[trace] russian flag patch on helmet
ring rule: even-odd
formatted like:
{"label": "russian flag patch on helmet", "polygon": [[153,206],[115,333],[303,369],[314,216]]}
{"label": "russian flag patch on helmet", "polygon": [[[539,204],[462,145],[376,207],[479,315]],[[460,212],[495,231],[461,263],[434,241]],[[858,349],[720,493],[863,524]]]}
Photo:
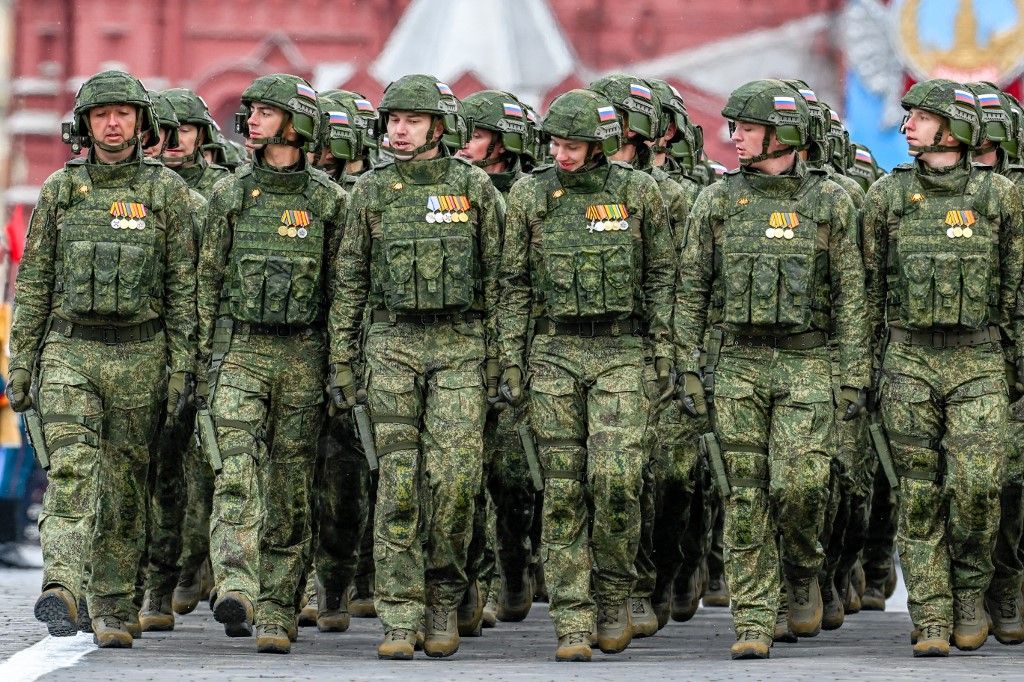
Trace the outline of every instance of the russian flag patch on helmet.
{"label": "russian flag patch on helmet", "polygon": [[994,93],[983,93],[978,95],[978,102],[984,107],[997,107],[1001,106],[999,96]]}
{"label": "russian flag patch on helmet", "polygon": [[864,149],[857,148],[855,154],[856,160],[869,164],[873,164],[873,158],[870,153],[870,152]]}
{"label": "russian flag patch on helmet", "polygon": [[333,125],[349,125],[349,118],[347,113],[343,111],[331,111],[329,114],[329,123]]}
{"label": "russian flag patch on helmet", "polygon": [[800,88],[798,90],[805,100],[809,102],[817,102],[818,100],[816,94],[813,90],[805,88]]}
{"label": "russian flag patch on helmet", "polygon": [[436,86],[438,90],[442,95],[446,95],[453,96],[453,92],[447,84],[442,82],[435,82]]}
{"label": "russian flag patch on helmet", "polygon": [[795,98],[786,96],[774,96],[774,108],[777,110],[791,110],[795,111],[797,108]]}
{"label": "russian flag patch on helmet", "polygon": [[614,121],[617,117],[614,108],[610,106],[602,106],[597,108],[599,119],[602,122]]}
{"label": "russian flag patch on helmet", "polygon": [[302,96],[314,101],[316,100],[316,94],[315,90],[311,87],[303,83],[296,83],[296,91],[298,95]]}
{"label": "russian flag patch on helmet", "polygon": [[504,116],[520,117],[520,119],[523,115],[523,110],[518,104],[505,102],[503,105]]}
{"label": "russian flag patch on helmet", "polygon": [[650,88],[637,83],[630,83],[630,94],[632,95],[641,97],[648,100],[652,100],[652,94]]}
{"label": "russian flag patch on helmet", "polygon": [[954,92],[954,96],[956,101],[973,105],[975,101],[973,94],[965,90],[955,89]]}
{"label": "russian flag patch on helmet", "polygon": [[358,111],[373,112],[374,108],[371,102],[365,99],[355,99],[354,103]]}

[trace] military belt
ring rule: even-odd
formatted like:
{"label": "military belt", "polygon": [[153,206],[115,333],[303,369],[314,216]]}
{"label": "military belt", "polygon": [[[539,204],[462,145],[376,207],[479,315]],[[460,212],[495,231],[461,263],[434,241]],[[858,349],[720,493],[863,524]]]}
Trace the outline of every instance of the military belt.
{"label": "military belt", "polygon": [[52,317],[50,325],[50,329],[65,337],[94,341],[100,341],[107,344],[116,344],[134,342],[143,342],[151,340],[164,329],[164,322],[160,319],[149,320],[135,325],[123,326],[110,326],[88,325],[76,323],[57,317]]}
{"label": "military belt", "polygon": [[827,334],[822,331],[811,331],[802,333],[787,335],[760,335],[726,334],[724,340],[724,345],[733,345],[775,348],[785,350],[808,350],[824,346],[827,341]]}
{"label": "military belt", "polygon": [[888,331],[888,338],[889,342],[903,343],[916,346],[925,346],[935,348],[946,348],[976,346],[992,343],[1002,343],[1002,335],[999,327],[994,325],[981,330],[957,332],[949,331],[915,331],[889,326]]}
{"label": "military belt", "polygon": [[483,320],[483,313],[476,311],[449,313],[398,313],[383,309],[372,310],[371,322],[375,323],[384,322],[394,323],[433,324],[453,324]]}
{"label": "military belt", "polygon": [[536,321],[535,334],[579,336],[584,337],[599,337],[629,335],[635,334],[641,331],[643,327],[640,320],[636,318],[608,321],[590,321],[568,322],[555,321],[548,318],[541,318]]}
{"label": "military belt", "polygon": [[248,335],[256,335],[286,337],[304,333],[308,331],[319,331],[324,329],[324,325],[320,323],[309,325],[265,324],[235,322],[233,328],[236,333],[243,336]]}

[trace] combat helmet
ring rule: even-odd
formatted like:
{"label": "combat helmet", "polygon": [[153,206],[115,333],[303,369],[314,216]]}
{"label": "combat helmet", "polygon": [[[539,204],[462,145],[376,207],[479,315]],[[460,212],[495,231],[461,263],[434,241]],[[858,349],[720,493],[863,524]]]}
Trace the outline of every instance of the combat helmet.
{"label": "combat helmet", "polygon": [[[320,112],[317,106],[316,92],[305,79],[290,74],[279,73],[258,77],[246,88],[241,97],[242,109],[235,114],[235,131],[245,137],[249,135],[248,125],[252,104],[256,102],[272,105],[282,110],[288,115],[281,127],[273,136],[251,140],[254,145],[282,144],[297,147],[305,151],[311,151],[317,142],[317,130],[320,120]],[[289,119],[299,138],[296,142],[288,140],[284,137],[284,128]]]}
{"label": "combat helmet", "polygon": [[609,99],[622,118],[620,123],[624,129],[624,140],[628,142],[627,130],[635,132],[642,140],[655,140],[663,130],[661,110],[662,105],[650,83],[635,76],[624,74],[610,74],[591,83],[588,88],[603,95]]}
{"label": "combat helmet", "polygon": [[318,93],[318,105],[322,112],[320,131],[320,139],[316,146],[318,151],[325,148],[330,150],[332,156],[337,160],[350,161],[362,158],[364,153],[363,136],[358,124],[367,125],[365,119],[357,117],[357,113],[351,98],[344,97],[339,89]]}
{"label": "combat helmet", "polygon": [[[135,76],[116,70],[108,70],[92,76],[83,83],[76,95],[73,112],[73,121],[62,124],[62,141],[72,146],[72,151],[77,154],[82,148],[94,145],[108,152],[119,152],[134,145],[141,140],[143,147],[148,148],[159,144],[158,130],[159,124],[154,113],[151,100],[144,86]],[[88,123],[88,111],[94,107],[122,103],[137,107],[139,114],[137,118],[135,134],[118,145],[110,145],[94,139]]]}
{"label": "combat helmet", "polygon": [[508,153],[516,156],[530,153],[531,142],[528,129],[528,119],[522,103],[515,97],[509,93],[497,90],[483,90],[472,94],[462,100],[462,111],[470,130],[483,129],[495,133],[483,159],[473,163],[481,167],[486,167],[501,162],[501,158],[489,159],[499,140]]}
{"label": "combat helmet", "polygon": [[666,134],[671,124],[675,123],[676,131],[672,138],[666,141],[666,146],[655,144],[651,149],[657,153],[664,152],[680,163],[687,173],[691,173],[700,158],[703,145],[703,129],[691,121],[685,107],[685,103],[682,96],[676,88],[664,80],[656,79],[648,79],[662,107],[660,131],[656,138],[660,138]]}
{"label": "combat helmet", "polygon": [[746,165],[770,158],[782,157],[792,152],[792,148],[800,148],[807,144],[810,113],[806,102],[797,91],[783,81],[774,79],[750,81],[733,91],[721,113],[729,122],[730,131],[734,130],[737,121],[756,123],[774,129],[776,138],[788,148],[768,152],[771,139],[770,133],[764,136],[762,153],[753,157],[740,160],[741,164]]}
{"label": "combat helmet", "polygon": [[853,151],[853,164],[847,169],[847,174],[860,184],[865,191],[878,179],[884,175],[882,171],[869,148],[856,142],[851,142],[851,147]]}
{"label": "combat helmet", "polygon": [[815,92],[805,81],[798,79],[786,79],[784,82],[797,91],[807,105],[808,109],[808,127],[807,142],[808,158],[813,165],[819,166],[829,161],[831,156],[833,139],[830,134],[831,130],[831,110],[820,100]]}
{"label": "combat helmet", "polygon": [[855,150],[852,144],[849,131],[836,110],[823,103],[829,111],[830,121],[829,135],[831,140],[832,165],[841,173],[845,173],[855,164]]}
{"label": "combat helmet", "polygon": [[574,89],[558,96],[551,104],[540,129],[548,136],[596,143],[605,156],[610,156],[620,149],[622,130],[614,107],[608,98],[592,90]]}
{"label": "combat helmet", "polygon": [[1005,148],[1007,143],[1016,148],[1015,133],[1008,105],[1009,101],[1001,90],[991,82],[981,81],[965,84],[975,97],[981,111],[982,130],[981,137],[977,150],[987,146],[986,141]]}
{"label": "combat helmet", "polygon": [[206,103],[201,96],[187,88],[174,88],[165,90],[161,93],[171,104],[180,123],[193,125],[197,127],[199,131],[194,152],[190,157],[181,157],[182,163],[192,163],[197,159],[203,146],[216,140],[217,125],[212,116]]}
{"label": "combat helmet", "polygon": [[[167,130],[166,137],[161,152],[168,147],[175,147],[179,146],[178,130],[180,123],[172,104],[161,92],[151,92],[149,93],[154,113],[157,119],[159,127]],[[160,160],[164,161],[168,160],[161,155]]]}
{"label": "combat helmet", "polygon": [[960,143],[971,149],[977,147],[981,139],[981,116],[976,96],[962,84],[946,79],[937,78],[916,83],[905,93],[901,101],[903,108],[909,112],[913,107],[943,117],[947,123],[940,126],[931,145],[920,146],[910,145],[910,152],[945,152],[956,150],[959,146],[947,146],[939,144],[947,125],[952,136]]}
{"label": "combat helmet", "polygon": [[[389,84],[384,92],[378,108],[379,121],[378,128],[384,134],[387,129],[387,120],[390,113],[401,111],[426,113],[443,122],[443,143],[450,148],[459,148],[465,144],[471,132],[461,114],[460,103],[447,84],[430,75],[414,74],[405,76]],[[431,139],[432,135],[428,133],[428,139],[424,144],[408,152],[390,149],[390,153],[398,160],[409,160],[422,153],[437,147],[439,143]]]}

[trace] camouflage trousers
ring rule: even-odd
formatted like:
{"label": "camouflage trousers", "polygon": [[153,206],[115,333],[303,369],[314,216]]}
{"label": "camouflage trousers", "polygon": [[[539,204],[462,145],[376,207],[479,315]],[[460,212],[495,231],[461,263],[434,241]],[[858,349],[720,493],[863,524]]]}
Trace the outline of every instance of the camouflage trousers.
{"label": "camouflage trousers", "polygon": [[370,327],[365,346],[366,383],[379,463],[378,488],[374,523],[375,608],[386,632],[396,628],[419,629],[426,606],[454,610],[468,586],[465,569],[472,528],[476,496],[482,484],[483,433],[486,403],[482,371],[485,353],[482,323],[470,322],[428,324],[377,322]]}
{"label": "camouflage trousers", "polygon": [[185,486],[187,498],[187,504],[181,524],[180,556],[178,560],[179,576],[179,584],[190,585],[209,556],[210,518],[212,507],[215,474],[206,456],[193,441],[184,453],[185,467]]}
{"label": "camouflage trousers", "polygon": [[997,344],[941,349],[891,342],[885,353],[880,390],[882,416],[900,483],[897,542],[908,593],[909,612],[916,627],[953,625],[953,596],[970,599],[986,589],[993,575],[992,557],[999,517],[1000,480],[1004,470],[1008,405],[1002,352]]}
{"label": "camouflage trousers", "polygon": [[627,598],[637,577],[635,565],[640,535],[640,499],[643,483],[643,471],[648,459],[650,405],[644,387],[644,340],[634,336],[588,338],[538,335],[533,341],[529,359],[531,383],[529,413],[545,478],[541,551],[552,619],[558,637],[574,632],[589,632],[595,626],[596,605],[614,607]]}
{"label": "camouflage trousers", "polygon": [[151,445],[166,396],[166,342],[162,332],[149,341],[114,344],[64,337],[51,331],[42,350],[39,381],[39,407],[51,463],[39,526],[44,563],[43,588],[60,585],[79,598],[82,594],[83,571],[87,562],[91,572],[86,589],[91,617],[116,616],[125,620],[133,619],[137,611],[134,604],[137,573],[145,541],[147,498],[147,480]]}
{"label": "camouflage trousers", "polygon": [[881,466],[874,464],[874,477],[868,510],[868,519],[862,554],[862,563],[865,573],[866,584],[883,590],[894,564],[893,556],[896,532],[896,495],[889,485]]}
{"label": "camouflage trousers", "polygon": [[827,349],[789,350],[731,345],[723,347],[714,378],[715,426],[733,493],[723,502],[725,570],[731,594],[732,617],[736,632],[750,631],[772,637],[780,593],[780,552],[783,577],[796,580],[818,575],[825,557],[820,542],[826,508],[834,437],[834,407]]}
{"label": "camouflage trousers", "polygon": [[1008,428],[1006,468],[1000,494],[1000,516],[993,559],[994,573],[988,592],[996,601],[1001,596],[1016,595],[1020,592],[1024,573],[1024,565],[1022,553],[1022,537],[1024,533],[1024,453],[1024,399],[1020,399],[1011,406]]}
{"label": "camouflage trousers", "polygon": [[237,325],[221,366],[211,405],[223,467],[215,480],[211,525],[210,551],[219,594],[236,590],[256,604],[255,622],[274,624],[287,628],[293,626],[310,552],[310,492],[317,440],[323,419],[326,354],[325,334],[312,329],[286,336],[245,334],[246,325]]}

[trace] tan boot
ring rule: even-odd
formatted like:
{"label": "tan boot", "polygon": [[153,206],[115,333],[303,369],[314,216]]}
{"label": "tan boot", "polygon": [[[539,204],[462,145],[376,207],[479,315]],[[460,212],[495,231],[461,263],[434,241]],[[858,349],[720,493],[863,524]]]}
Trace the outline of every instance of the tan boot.
{"label": "tan boot", "polygon": [[862,599],[861,594],[857,590],[855,584],[851,581],[847,585],[845,594],[843,600],[844,612],[847,614],[854,614],[859,613],[862,608]]}
{"label": "tan boot", "polygon": [[789,643],[798,643],[798,637],[790,630],[786,611],[780,610],[777,614],[773,639],[774,642]]}
{"label": "tan boot", "polygon": [[839,628],[843,625],[845,617],[845,610],[844,605],[833,582],[829,581],[825,589],[822,594],[823,608],[823,612],[821,626],[823,630],[834,630]]}
{"label": "tan boot", "polygon": [[592,649],[590,641],[590,633],[586,632],[575,632],[563,636],[558,639],[558,646],[556,650],[555,660],[559,662],[588,662],[592,660]]}
{"label": "tan boot", "polygon": [[867,611],[885,611],[885,603],[886,599],[884,593],[883,588],[875,585],[867,585],[861,600],[861,609]]}
{"label": "tan boot", "polygon": [[481,627],[484,629],[490,629],[496,627],[498,605],[493,593],[489,594],[482,613]]}
{"label": "tan boot", "polygon": [[378,645],[377,654],[379,659],[392,660],[412,660],[416,638],[416,632],[408,629],[395,628],[386,632],[382,642]]}
{"label": "tan boot", "polygon": [[142,633],[141,623],[140,622],[137,614],[136,614],[123,622],[123,626],[135,640],[141,639]]}
{"label": "tan boot", "polygon": [[983,646],[988,636],[989,630],[984,605],[984,599],[982,594],[965,594],[961,596],[954,594],[953,603],[954,622],[953,635],[953,643],[959,649],[965,651],[975,650]]}
{"label": "tan boot", "polygon": [[599,606],[597,622],[597,643],[602,652],[609,654],[619,653],[628,647],[632,638],[632,631],[626,599],[616,604],[607,604]]}
{"label": "tan boot", "polygon": [[36,619],[47,624],[48,633],[54,637],[74,636],[78,631],[78,623],[79,617],[78,604],[71,592],[58,585],[47,589],[39,596],[34,607],[34,614]]}
{"label": "tan boot", "polygon": [[479,581],[474,580],[468,586],[456,611],[459,636],[465,637],[478,637],[482,635],[481,626],[484,605],[484,601],[481,595]]}
{"label": "tan boot", "polygon": [[765,635],[752,631],[743,631],[737,635],[737,641],[730,647],[731,658],[735,660],[767,659],[770,655],[770,649],[772,645],[772,639]]}
{"label": "tan boot", "polygon": [[445,609],[433,607],[428,607],[426,617],[426,629],[423,650],[429,657],[446,657],[452,655],[458,651],[460,640],[457,614],[455,609]]}
{"label": "tan boot", "polygon": [[[683,580],[676,579],[671,604],[671,617],[674,622],[687,622],[694,616],[700,604],[703,578],[699,569],[693,571],[687,579]],[[676,591],[681,587],[686,588],[681,591]]]}
{"label": "tan boot", "polygon": [[363,578],[357,578],[350,590],[348,605],[350,616],[356,618],[376,618],[377,616],[373,596],[372,584]]}
{"label": "tan boot", "polygon": [[87,601],[84,597],[80,597],[78,603],[78,629],[80,632],[93,633],[92,624],[88,609]]}
{"label": "tan boot", "polygon": [[297,623],[299,627],[312,627],[317,624],[318,610],[319,612],[316,592],[315,589],[313,593],[305,597],[305,603],[301,608],[297,617]]}
{"label": "tan boot", "polygon": [[238,592],[229,591],[218,597],[214,607],[214,617],[216,621],[224,625],[225,634],[230,637],[247,637],[252,635],[252,627],[254,614],[253,605],[247,597]]}
{"label": "tan boot", "polygon": [[501,577],[497,603],[496,618],[503,622],[519,622],[525,619],[529,613],[533,602],[534,592],[534,582],[528,565],[518,575]]}
{"label": "tan boot", "polygon": [[92,625],[94,634],[93,639],[95,644],[101,648],[132,648],[133,640],[132,634],[125,628],[124,624],[120,619],[110,616],[104,616],[93,619]]}
{"label": "tan boot", "polygon": [[265,653],[286,654],[290,653],[291,641],[288,635],[287,629],[277,624],[260,624],[256,626],[256,647],[258,653]]}
{"label": "tan boot", "polygon": [[318,582],[317,602],[319,610],[316,621],[317,628],[321,632],[344,632],[350,627],[350,616],[347,606],[347,593],[327,593]]}
{"label": "tan boot", "polygon": [[174,629],[175,621],[170,594],[161,594],[152,590],[146,590],[141,608],[138,615],[141,631],[170,631]]}
{"label": "tan boot", "polygon": [[914,657],[943,657],[948,656],[950,648],[949,643],[949,629],[943,626],[929,625],[918,630],[918,636],[912,647]]}
{"label": "tan boot", "polygon": [[799,637],[814,637],[820,632],[822,623],[823,607],[821,594],[816,577],[812,577],[788,581],[787,597],[788,601],[788,621],[789,629]]}
{"label": "tan boot", "polygon": [[174,612],[180,615],[184,615],[190,613],[195,609],[204,593],[201,589],[200,569],[190,575],[180,574],[178,582],[173,591],[171,604]]}
{"label": "tan boot", "polygon": [[1004,591],[994,592],[990,589],[989,593],[986,597],[986,607],[992,618],[992,625],[991,632],[1000,644],[1015,645],[1024,642],[1024,625],[1021,614],[1021,594],[1016,591]]}
{"label": "tan boot", "polygon": [[658,621],[650,602],[650,599],[642,597],[629,597],[627,600],[630,621],[632,624],[632,636],[636,638],[642,638],[651,636],[657,633],[658,629]]}
{"label": "tan boot", "polygon": [[708,587],[703,596],[703,605],[706,607],[728,607],[730,604],[730,595],[727,583],[724,575],[716,577],[710,577],[708,581]]}

